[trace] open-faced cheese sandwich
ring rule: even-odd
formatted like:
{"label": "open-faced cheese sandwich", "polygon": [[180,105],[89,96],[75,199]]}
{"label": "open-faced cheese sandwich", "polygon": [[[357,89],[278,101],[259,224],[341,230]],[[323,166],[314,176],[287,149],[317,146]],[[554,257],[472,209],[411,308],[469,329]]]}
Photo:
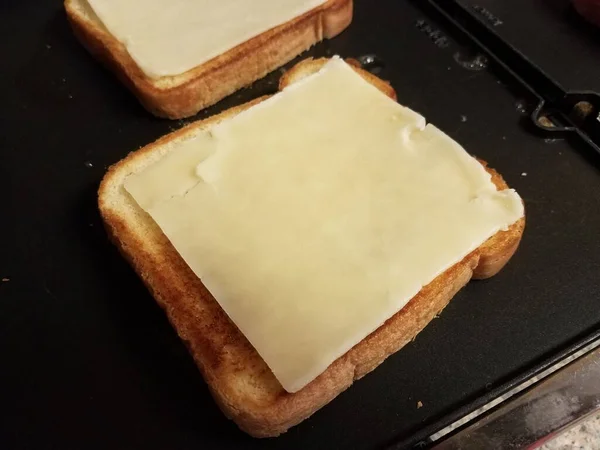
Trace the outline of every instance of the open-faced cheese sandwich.
{"label": "open-faced cheese sandwich", "polygon": [[378,78],[338,58],[302,61],[282,78],[278,95],[256,100],[181,129],[136,152],[110,168],[99,189],[99,206],[109,235],[146,284],[189,349],[220,408],[252,436],[274,436],[305,419],[414,338],[471,278],[487,278],[498,272],[516,251],[524,229],[524,208],[521,199],[501,178],[417,113],[396,103],[393,89]]}
{"label": "open-faced cheese sandwich", "polygon": [[117,75],[138,98],[145,108],[155,115],[174,119],[190,116],[271,72],[321,40],[336,36],[350,24],[352,17],[352,0],[144,0],[65,0],[67,15],[78,38],[87,49]]}

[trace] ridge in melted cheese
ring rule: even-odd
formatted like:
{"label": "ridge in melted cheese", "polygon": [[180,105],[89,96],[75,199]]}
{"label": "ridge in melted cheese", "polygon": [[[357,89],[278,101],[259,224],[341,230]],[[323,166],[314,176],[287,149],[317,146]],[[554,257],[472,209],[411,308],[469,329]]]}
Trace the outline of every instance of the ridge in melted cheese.
{"label": "ridge in melted cheese", "polygon": [[160,227],[175,248],[262,357],[285,389],[294,393],[316,378],[333,362],[403,308],[421,288],[470,253],[498,231],[506,229],[525,214],[521,200],[514,190],[497,191],[483,167],[452,139],[411,110],[396,103],[361,78],[339,58],[334,58],[319,71],[263,102],[180,143],[157,163],[126,179],[125,188]]}
{"label": "ridge in melted cheese", "polygon": [[102,23],[113,36],[123,44],[134,61],[149,77],[156,78],[181,74],[218,56],[246,41],[295,18],[323,4],[325,0],[124,0],[87,0],[89,5]]}

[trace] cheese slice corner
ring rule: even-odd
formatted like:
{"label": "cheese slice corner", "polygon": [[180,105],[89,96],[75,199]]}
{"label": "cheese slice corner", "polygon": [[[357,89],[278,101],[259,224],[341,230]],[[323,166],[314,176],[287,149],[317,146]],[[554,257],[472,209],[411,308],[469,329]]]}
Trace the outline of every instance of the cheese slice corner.
{"label": "cheese slice corner", "polygon": [[396,103],[361,78],[342,59],[334,58],[319,71],[267,100],[213,127],[213,131],[175,146],[167,156],[126,180],[125,188],[152,217],[182,257],[269,366],[287,392],[297,392],[321,374],[328,366],[402,309],[419,290],[497,232],[508,227],[524,215],[522,200],[514,190],[497,191],[483,167],[452,139],[411,110]]}

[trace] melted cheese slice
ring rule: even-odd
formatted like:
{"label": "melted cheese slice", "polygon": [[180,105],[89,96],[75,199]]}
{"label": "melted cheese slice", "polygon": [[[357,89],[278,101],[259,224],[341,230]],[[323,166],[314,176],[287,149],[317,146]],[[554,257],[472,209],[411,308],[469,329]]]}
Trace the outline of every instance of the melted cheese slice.
{"label": "melted cheese slice", "polygon": [[267,363],[284,388],[291,393],[300,390],[336,360],[401,309],[420,289],[500,230],[505,229],[524,215],[521,199],[513,190],[497,191],[483,167],[456,142],[414,112],[391,100],[355,73],[337,57],[319,71],[265,101],[179,144],[157,163],[126,179],[125,187],[141,207],[149,213],[202,282]]}
{"label": "melted cheese slice", "polygon": [[148,76],[154,78],[181,74],[209,60],[266,31],[291,20],[323,4],[326,0],[125,0],[87,0],[91,8],[110,33],[125,46],[131,57]]}

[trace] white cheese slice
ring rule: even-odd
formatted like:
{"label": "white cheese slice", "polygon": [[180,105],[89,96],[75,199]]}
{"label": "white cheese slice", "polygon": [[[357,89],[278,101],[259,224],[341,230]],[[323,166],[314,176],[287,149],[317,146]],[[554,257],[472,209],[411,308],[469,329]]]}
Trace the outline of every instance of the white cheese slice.
{"label": "white cheese slice", "polygon": [[495,234],[524,216],[522,201],[514,190],[497,191],[483,167],[452,139],[411,110],[396,103],[361,78],[341,60],[335,57],[321,70],[263,102],[181,144],[154,165],[126,179],[125,188],[150,215],[221,306],[256,349],[288,392],[296,392],[319,375],[333,362],[404,307],[421,288]]}
{"label": "white cheese slice", "polygon": [[88,4],[108,31],[123,44],[134,61],[148,76],[154,78],[181,74],[218,56],[260,34],[295,18],[323,4],[326,0],[146,0],[88,0]]}

